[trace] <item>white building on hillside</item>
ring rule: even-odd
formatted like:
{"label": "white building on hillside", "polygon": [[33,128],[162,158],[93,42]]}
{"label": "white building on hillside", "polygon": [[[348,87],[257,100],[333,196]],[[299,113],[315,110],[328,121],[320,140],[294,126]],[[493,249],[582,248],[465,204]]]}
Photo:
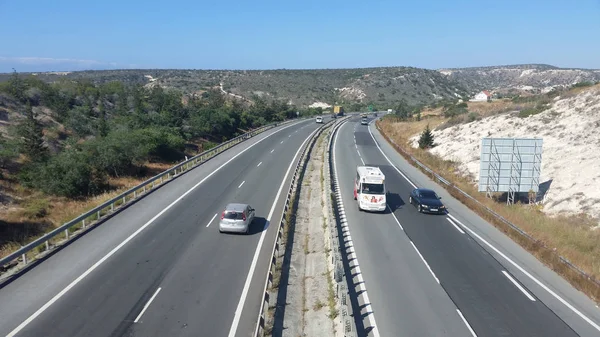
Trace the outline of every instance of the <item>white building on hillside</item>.
{"label": "white building on hillside", "polygon": [[491,99],[491,95],[489,92],[484,90],[474,96],[474,98],[469,101],[471,101],[475,102],[480,101],[486,101],[489,99]]}

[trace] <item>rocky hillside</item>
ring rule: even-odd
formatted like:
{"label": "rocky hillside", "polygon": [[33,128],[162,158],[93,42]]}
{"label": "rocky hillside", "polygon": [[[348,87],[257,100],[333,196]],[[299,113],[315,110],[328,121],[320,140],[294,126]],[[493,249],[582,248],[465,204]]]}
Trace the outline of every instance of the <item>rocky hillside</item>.
{"label": "rocky hillside", "polygon": [[[549,187],[544,198],[544,211],[549,214],[566,213],[586,213],[600,220],[600,155],[597,150],[600,146],[600,84],[587,88],[581,88],[563,92],[553,99],[547,110],[525,117],[518,112],[505,112],[467,123],[433,131],[437,146],[429,151],[443,158],[460,163],[463,172],[473,178],[473,183],[477,183],[479,171],[479,160],[481,137],[496,137],[543,138],[543,155],[540,182]],[[414,148],[418,146],[418,134],[412,139]]]}
{"label": "rocky hillside", "polygon": [[[466,94],[466,88],[437,71],[424,69],[404,67],[390,67],[385,68],[335,69],[309,70],[222,71],[218,70],[121,70],[37,73],[36,76],[47,82],[57,81],[61,79],[78,79],[85,78],[97,83],[119,80],[124,82],[176,88],[186,92],[199,94],[210,88],[219,88],[231,95],[250,101],[256,95],[269,99],[274,98],[283,99],[300,107],[322,102],[330,105],[336,102],[352,105],[353,103],[363,106],[371,104],[378,108],[394,107],[402,97],[410,104],[429,103],[438,98],[448,98]],[[9,74],[0,74],[0,82],[8,79]]]}
{"label": "rocky hillside", "polygon": [[559,68],[550,65],[534,64],[528,65],[517,65],[448,69],[439,69],[440,73],[444,74],[449,80],[454,81],[467,88],[472,92],[483,90],[514,89],[528,91],[532,93],[541,93],[549,91],[556,87],[568,87],[581,82],[590,82],[594,83],[600,81],[600,70]]}

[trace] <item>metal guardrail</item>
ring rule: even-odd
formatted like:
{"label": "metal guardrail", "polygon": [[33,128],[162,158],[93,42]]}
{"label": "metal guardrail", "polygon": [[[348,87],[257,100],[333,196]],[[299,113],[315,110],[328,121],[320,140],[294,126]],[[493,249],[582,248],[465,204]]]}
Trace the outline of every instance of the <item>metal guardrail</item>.
{"label": "metal guardrail", "polygon": [[392,144],[394,148],[404,156],[404,157],[409,158],[419,167],[443,184],[461,194],[499,220],[521,235],[537,245],[551,252],[557,256],[559,260],[572,270],[577,273],[582,277],[594,283],[600,288],[600,281],[585,272],[579,267],[571,262],[566,258],[555,252],[555,250],[549,247],[543,242],[535,238],[522,229],[499,214],[446,179],[429,168],[414,157],[400,146],[392,139],[387,136],[381,129],[379,125],[375,123],[378,130],[385,140]]}
{"label": "metal guardrail", "polygon": [[297,185],[301,176],[301,172],[305,170],[308,162],[308,154],[312,149],[317,140],[324,130],[328,129],[331,123],[335,124],[335,120],[331,119],[313,135],[309,142],[304,148],[300,156],[298,163],[295,168],[292,178],[292,182],[288,191],[281,220],[278,225],[277,234],[272,251],[266,279],[256,327],[253,337],[264,337],[266,319],[265,314],[269,305],[270,297],[269,290],[272,286],[274,277],[273,272],[276,266],[277,258],[281,245],[281,240],[283,237],[283,230],[287,221],[285,216],[289,209],[294,207],[293,203],[299,199]]}
{"label": "metal guardrail", "polygon": [[[356,337],[358,333],[355,320],[357,315],[360,317],[360,313],[353,314],[353,308],[349,296],[349,288],[355,286],[351,283],[351,278],[345,277],[344,268],[344,262],[342,258],[342,248],[340,242],[344,243],[344,238],[339,235],[343,231],[342,226],[342,220],[346,216],[339,213],[339,209],[337,204],[333,202],[332,198],[328,198],[329,214],[330,233],[331,251],[331,263],[333,266],[334,276],[334,280],[336,284],[336,297],[338,301],[339,315],[345,337]],[[325,177],[326,184],[329,188],[330,194],[338,194],[337,185],[332,178],[336,175],[331,165],[333,146],[333,137],[342,123],[338,123],[331,131],[328,142],[327,151],[328,159],[325,163],[328,174]],[[341,199],[335,197],[336,203],[342,203]],[[336,208],[338,212],[338,216],[336,216]]]}
{"label": "metal guardrail", "polygon": [[[77,235],[77,229],[83,234],[92,224],[96,224],[108,216],[113,214],[129,202],[142,198],[147,195],[149,191],[154,190],[186,172],[202,164],[226,150],[269,129],[295,121],[304,120],[308,118],[301,118],[281,122],[277,122],[266,125],[229,140],[182,162],[109,200],[99,205],[40,237],[0,260],[0,271],[9,269],[17,264],[13,262],[20,259],[23,265],[29,264],[27,253],[37,248],[40,254],[45,254],[58,247]],[[64,239],[61,243],[53,245],[50,240],[64,233]],[[9,265],[12,261],[14,265]]]}

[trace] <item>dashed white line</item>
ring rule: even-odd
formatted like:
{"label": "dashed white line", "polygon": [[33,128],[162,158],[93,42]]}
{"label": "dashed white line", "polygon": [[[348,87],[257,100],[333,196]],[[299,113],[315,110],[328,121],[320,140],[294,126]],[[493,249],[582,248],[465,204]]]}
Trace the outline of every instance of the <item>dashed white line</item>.
{"label": "dashed white line", "polygon": [[259,162],[257,166],[258,167],[263,163],[261,162]]}
{"label": "dashed white line", "polygon": [[142,310],[139,314],[134,321],[134,323],[137,323],[144,313],[148,308],[151,303],[155,298],[160,291],[162,289],[159,287],[155,292],[153,295],[145,305]]}
{"label": "dashed white line", "polygon": [[133,233],[85,271],[56,295],[10,332],[6,337],[13,337],[29,324],[80,282],[102,264],[129,242],[175,205],[191,193],[208,179],[218,172],[224,167],[250,149],[266,139],[283,130],[300,123],[293,123],[267,135],[263,138],[245,148],[211,172],[199,182],[194,185],[139,228]]}
{"label": "dashed white line", "polygon": [[389,209],[391,214],[401,229],[402,230],[404,231],[404,228],[403,227],[393,212],[390,206],[388,205],[390,204],[386,204],[388,208]]}
{"label": "dashed white line", "polygon": [[[522,267],[513,261],[498,249],[483,238],[470,228],[466,226],[452,215],[448,214],[449,217],[491,249],[494,251],[520,271],[526,276],[564,305],[597,330],[600,331],[600,326],[582,313],[576,308],[553,291],[547,286],[533,276]],[[418,188],[411,180],[394,165],[381,148],[375,139],[375,138],[369,127],[369,132],[375,144],[381,153],[396,171],[410,184],[415,188]]]}
{"label": "dashed white line", "polygon": [[217,217],[218,213],[215,213],[215,214],[211,219],[206,226],[207,227],[211,226],[210,225],[216,217]]}
{"label": "dashed white line", "polygon": [[292,137],[290,136],[292,135],[288,135],[288,138]]}
{"label": "dashed white line", "polygon": [[534,297],[530,294],[508,273],[504,270],[502,270],[502,272],[518,289],[532,301],[536,301]]}
{"label": "dashed white line", "polygon": [[245,183],[245,179],[238,187],[238,189],[242,187],[242,185]]}
{"label": "dashed white line", "polygon": [[474,331],[471,327],[470,325],[465,318],[462,313],[459,309],[456,309],[457,312],[459,316],[460,316],[464,323],[467,327],[471,333],[473,337],[477,337],[477,336]]}
{"label": "dashed white line", "polygon": [[479,235],[450,214],[448,216],[458,223],[463,228],[482,242],[487,246],[493,250],[503,258],[524,274],[559,301],[597,330],[600,331],[600,326],[583,314],[568,302],[558,295],[544,284],[533,276],[523,268],[517,264],[508,257],[503,253],[488,242]]}
{"label": "dashed white line", "polygon": [[281,141],[280,144],[283,144],[283,141]]}
{"label": "dashed white line", "polygon": [[439,284],[441,283],[427,262],[421,254],[420,252],[411,240],[410,242],[411,244],[422,260],[427,267],[430,272],[437,282]]}
{"label": "dashed white line", "polygon": [[466,234],[465,233],[454,221],[451,221],[453,220],[449,218],[445,218],[462,234]]}
{"label": "dashed white line", "polygon": [[272,153],[274,152],[274,149],[273,149],[269,152]]}
{"label": "dashed white line", "polygon": [[235,311],[231,327],[228,336],[233,337],[236,335],[242,312],[248,293],[252,278],[254,274],[260,253],[267,231],[270,222],[287,179],[298,156],[303,147],[308,141],[319,129],[316,129],[309,135],[307,137],[299,147],[292,160],[282,180],[278,191],[276,195],[269,213],[267,217],[266,222],[256,247],[252,261],[242,290],[237,307]]}

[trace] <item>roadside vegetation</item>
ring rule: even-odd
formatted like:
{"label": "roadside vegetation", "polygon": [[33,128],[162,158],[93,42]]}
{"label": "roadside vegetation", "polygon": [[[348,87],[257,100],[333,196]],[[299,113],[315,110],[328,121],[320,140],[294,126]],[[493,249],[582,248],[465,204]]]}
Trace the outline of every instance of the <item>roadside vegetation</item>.
{"label": "roadside vegetation", "polygon": [[[485,219],[506,233],[515,241],[535,255],[542,261],[596,301],[600,301],[600,263],[600,231],[591,229],[597,226],[597,221],[584,214],[550,216],[543,213],[539,206],[519,203],[509,206],[500,200],[501,194],[494,195],[492,199],[486,197],[485,193],[480,193],[470,177],[462,174],[459,163],[443,159],[427,151],[434,141],[428,129],[438,129],[459,123],[468,123],[467,115],[477,113],[479,117],[512,111],[521,106],[520,118],[523,111],[538,111],[540,105],[548,104],[554,96],[571,97],[577,94],[586,86],[578,85],[570,89],[526,98],[521,97],[497,101],[476,103],[468,102],[466,107],[455,102],[425,108],[419,120],[416,116],[405,117],[394,115],[388,115],[376,125],[382,133],[404,156],[411,155],[463,191],[525,231],[539,242],[530,241],[493,216],[482,207],[451,188],[447,188],[454,197],[478,213]],[[589,280],[567,267],[558,255],[562,256],[596,280]],[[411,146],[412,138],[421,134],[418,148]],[[463,108],[467,110],[457,115],[447,114],[446,111],[455,111]]]}
{"label": "roadside vegetation", "polygon": [[[181,161],[236,136],[269,123],[296,117],[297,108],[280,101],[265,101],[258,98],[251,104],[227,97],[217,90],[209,90],[200,95],[186,95],[179,91],[113,81],[97,84],[84,80],[60,80],[54,83],[46,83],[34,76],[23,76],[14,72],[8,81],[0,84],[0,256],[4,256],[12,250],[127,189]],[[302,114],[317,114],[316,110],[304,110]]]}

